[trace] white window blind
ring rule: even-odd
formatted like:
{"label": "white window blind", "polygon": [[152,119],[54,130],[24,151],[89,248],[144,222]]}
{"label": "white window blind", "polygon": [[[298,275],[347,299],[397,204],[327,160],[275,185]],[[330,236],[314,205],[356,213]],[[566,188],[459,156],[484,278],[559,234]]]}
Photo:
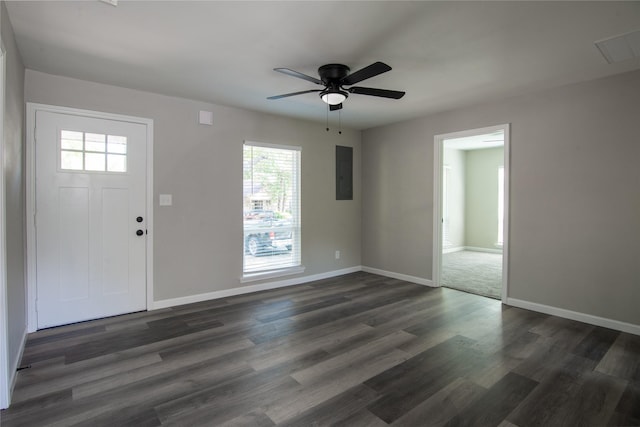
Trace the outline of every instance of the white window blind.
{"label": "white window blind", "polygon": [[300,191],[300,148],[245,142],[243,150],[243,216],[244,240],[243,273],[263,272],[300,266],[301,262]]}

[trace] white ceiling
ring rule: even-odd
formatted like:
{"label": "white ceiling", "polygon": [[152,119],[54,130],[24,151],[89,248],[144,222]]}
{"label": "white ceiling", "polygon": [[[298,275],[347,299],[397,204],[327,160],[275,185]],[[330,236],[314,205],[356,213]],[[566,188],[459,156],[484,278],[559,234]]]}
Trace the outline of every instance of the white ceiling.
{"label": "white ceiling", "polygon": [[640,68],[640,58],[609,65],[593,43],[598,40],[640,29],[640,2],[400,2],[396,1],[354,2],[309,1],[305,2],[121,1],[117,8],[99,1],[6,2],[25,67],[38,71],[321,122],[326,119],[326,106],[315,93],[272,101],[266,100],[267,96],[318,88],[312,83],[272,71],[276,67],[287,67],[315,77],[318,66],[328,63],[346,63],[353,71],[379,60],[393,66],[393,70],[357,85],[407,91],[401,101],[352,94],[344,104],[341,118],[344,126],[363,129],[437,112],[628,71]]}

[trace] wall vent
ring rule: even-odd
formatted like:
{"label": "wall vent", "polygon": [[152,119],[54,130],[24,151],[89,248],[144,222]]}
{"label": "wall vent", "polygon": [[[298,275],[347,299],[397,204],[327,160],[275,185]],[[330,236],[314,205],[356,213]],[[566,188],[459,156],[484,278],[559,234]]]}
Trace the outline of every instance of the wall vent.
{"label": "wall vent", "polygon": [[610,65],[611,64],[621,62],[635,58],[640,58],[640,30],[636,31],[594,42],[595,44]]}

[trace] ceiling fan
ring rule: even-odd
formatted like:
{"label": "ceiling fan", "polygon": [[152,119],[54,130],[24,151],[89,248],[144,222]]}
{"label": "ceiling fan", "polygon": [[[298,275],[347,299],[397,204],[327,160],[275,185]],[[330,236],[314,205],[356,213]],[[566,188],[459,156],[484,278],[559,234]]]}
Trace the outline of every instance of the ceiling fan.
{"label": "ceiling fan", "polygon": [[[381,62],[376,62],[351,74],[348,66],[340,64],[329,64],[321,66],[318,70],[319,79],[287,68],[274,68],[275,71],[315,83],[324,87],[324,89],[315,89],[290,93],[268,97],[269,101],[308,93],[317,92],[323,101],[328,104],[331,111],[342,109],[342,102],[348,97],[349,93],[396,99],[402,98],[406,92],[365,87],[353,86],[352,85],[391,70],[390,66]],[[347,89],[343,86],[352,86]]]}

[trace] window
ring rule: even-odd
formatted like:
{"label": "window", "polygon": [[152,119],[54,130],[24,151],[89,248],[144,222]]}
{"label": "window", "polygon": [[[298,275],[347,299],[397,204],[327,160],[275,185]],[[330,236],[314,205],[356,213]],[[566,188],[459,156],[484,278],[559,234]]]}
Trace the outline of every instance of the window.
{"label": "window", "polygon": [[127,137],[66,130],[61,130],[60,137],[60,169],[70,171],[118,172],[127,172],[127,167],[126,155],[127,151]]}
{"label": "window", "polygon": [[243,153],[243,206],[244,210],[243,221],[244,234],[243,239],[244,252],[243,261],[243,273],[248,274],[280,270],[301,266],[300,237],[300,148],[245,142]]}
{"label": "window", "polygon": [[443,247],[448,248],[452,246],[450,239],[450,233],[451,235],[450,226],[451,222],[450,217],[450,200],[449,190],[451,179],[451,172],[452,170],[450,166],[444,164],[443,185],[443,225],[442,229],[443,237]]}
{"label": "window", "polygon": [[498,170],[498,230],[497,245],[502,247],[504,238],[503,232],[504,224],[504,167],[499,167]]}

